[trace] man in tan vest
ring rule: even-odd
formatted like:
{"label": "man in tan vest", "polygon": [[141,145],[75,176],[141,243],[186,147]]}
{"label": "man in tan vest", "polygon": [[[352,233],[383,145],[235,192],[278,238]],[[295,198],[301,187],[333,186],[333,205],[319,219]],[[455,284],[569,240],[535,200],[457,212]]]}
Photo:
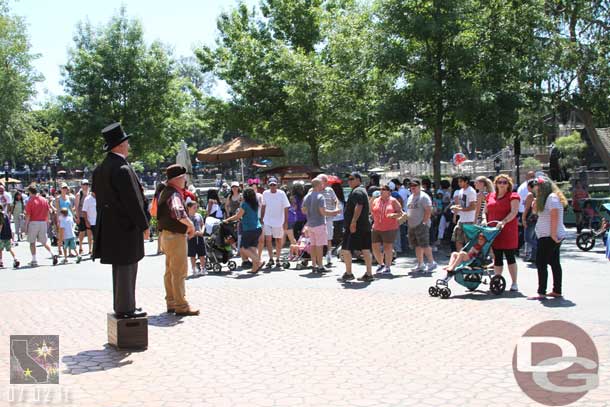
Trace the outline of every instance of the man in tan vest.
{"label": "man in tan vest", "polygon": [[192,316],[199,315],[199,310],[191,308],[185,297],[185,279],[188,273],[187,254],[187,235],[190,239],[195,233],[194,226],[188,216],[184,206],[183,194],[186,178],[186,168],[178,164],[173,164],[166,169],[167,185],[160,194],[157,211],[158,225],[161,232],[161,245],[166,257],[166,269],[164,277],[166,295],[167,313],[175,312],[176,316]]}

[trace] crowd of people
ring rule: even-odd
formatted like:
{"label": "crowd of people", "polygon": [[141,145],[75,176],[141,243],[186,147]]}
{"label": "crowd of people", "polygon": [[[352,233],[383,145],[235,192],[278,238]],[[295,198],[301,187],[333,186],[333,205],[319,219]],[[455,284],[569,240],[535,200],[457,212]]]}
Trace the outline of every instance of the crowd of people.
{"label": "crowd of people", "polygon": [[[159,220],[157,228],[162,231],[158,251],[167,253],[175,240],[167,234],[189,235],[184,255],[172,256],[168,263],[180,269],[190,266],[194,275],[206,272],[206,225],[210,218],[233,226],[235,238],[230,244],[234,252],[242,258],[241,267],[256,275],[263,267],[279,268],[307,246],[313,273],[327,273],[338,250],[345,265],[344,281],[353,280],[352,263],[354,259],[365,262],[366,270],[359,280],[374,281],[373,262],[377,263],[376,274],[391,274],[394,260],[409,247],[415,251],[416,263],[411,272],[433,272],[438,266],[433,255],[441,241],[450,242],[453,254],[445,270],[451,271],[459,262],[478,254],[476,248],[463,252],[468,241],[462,225],[471,224],[501,228],[492,245],[492,264],[495,274],[503,274],[506,263],[511,279],[510,291],[519,291],[516,259],[522,246],[524,259],[537,265],[540,286],[535,298],[562,296],[559,248],[566,234],[562,215],[568,202],[553,182],[546,177],[528,173],[525,182],[516,188],[510,176],[501,174],[493,178],[478,177],[473,180],[464,174],[442,182],[437,187],[429,179],[394,179],[381,185],[374,179],[365,187],[361,173],[353,172],[344,180],[320,174],[309,183],[295,181],[291,186],[283,185],[274,177],[268,178],[265,189],[259,178],[249,179],[246,185],[235,182],[221,184],[220,188],[208,190],[205,199],[186,187],[185,179],[176,184],[168,172],[169,180],[157,189],[151,205],[146,205],[147,215]],[[20,265],[13,250],[13,243],[25,239],[29,242],[32,256],[30,266],[37,266],[36,243],[40,243],[51,255],[52,264],[68,263],[71,256],[79,263],[84,254],[83,243],[87,239],[88,255],[93,248],[96,223],[96,198],[85,178],[76,192],[63,183],[58,190],[39,190],[34,184],[24,192],[7,193],[0,185],[0,248],[12,254],[15,266]],[[547,266],[551,267],[554,284],[551,292],[546,292]],[[288,259],[281,253],[287,242],[291,250]],[[344,197],[343,181],[347,182],[350,194]],[[55,254],[51,247],[50,241],[58,246]],[[262,261],[266,249],[268,261]],[[183,202],[175,200],[179,194]]]}

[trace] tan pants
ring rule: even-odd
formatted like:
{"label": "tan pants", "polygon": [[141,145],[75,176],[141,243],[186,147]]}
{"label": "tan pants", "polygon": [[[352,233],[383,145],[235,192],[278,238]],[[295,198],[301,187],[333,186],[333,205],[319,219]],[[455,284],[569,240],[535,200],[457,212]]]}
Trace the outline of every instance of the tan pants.
{"label": "tan pants", "polygon": [[165,287],[167,308],[175,309],[176,312],[184,311],[189,309],[189,305],[185,297],[185,279],[188,273],[187,252],[187,240],[185,234],[180,234],[164,230],[161,233],[161,245],[166,257],[166,270],[164,276],[164,283]]}

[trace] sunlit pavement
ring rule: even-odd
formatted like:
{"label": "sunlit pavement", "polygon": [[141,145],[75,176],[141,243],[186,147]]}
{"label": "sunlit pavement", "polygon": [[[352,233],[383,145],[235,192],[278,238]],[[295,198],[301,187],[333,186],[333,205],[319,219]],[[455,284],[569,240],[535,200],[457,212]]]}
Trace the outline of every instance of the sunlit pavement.
{"label": "sunlit pavement", "polygon": [[[107,346],[106,315],[111,309],[111,268],[88,260],[78,264],[50,266],[50,260],[39,255],[40,268],[0,269],[0,372],[1,405],[7,402],[9,351],[9,335],[26,334],[60,335],[61,372],[60,385],[75,406],[291,406],[306,405],[310,406],[507,405],[537,405],[521,392],[513,376],[511,362],[516,340],[535,323],[551,319],[564,319],[578,324],[592,336],[600,357],[600,384],[576,405],[605,406],[610,398],[609,356],[610,352],[610,263],[603,257],[601,241],[589,254],[577,250],[571,237],[562,247],[565,299],[540,302],[527,301],[525,297],[536,292],[536,270],[520,262],[519,286],[522,294],[507,293],[497,297],[482,291],[470,293],[452,281],[452,297],[444,300],[427,296],[427,287],[443,274],[412,274],[413,256],[400,257],[393,269],[394,278],[381,278],[369,284],[357,282],[344,285],[336,280],[345,268],[337,261],[332,272],[321,277],[306,270],[271,270],[252,277],[243,272],[190,278],[187,283],[188,300],[203,311],[199,317],[179,318],[165,313],[162,284],[163,256],[155,256],[156,243],[147,243],[147,256],[139,265],[137,304],[149,312],[149,349],[143,352],[121,352]],[[25,243],[16,248],[23,265],[30,260]],[[356,277],[364,273],[363,265],[354,265]],[[436,254],[440,264],[446,263],[446,252]]]}

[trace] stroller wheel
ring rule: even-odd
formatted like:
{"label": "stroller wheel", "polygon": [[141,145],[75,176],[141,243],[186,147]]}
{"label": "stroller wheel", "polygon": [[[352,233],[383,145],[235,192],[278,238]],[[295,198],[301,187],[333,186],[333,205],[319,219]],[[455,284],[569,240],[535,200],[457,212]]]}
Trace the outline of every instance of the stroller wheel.
{"label": "stroller wheel", "polygon": [[236,270],[237,266],[236,262],[232,260],[227,263],[228,270],[232,271]]}
{"label": "stroller wheel", "polygon": [[505,290],[506,286],[506,282],[503,276],[499,275],[496,275],[491,278],[490,283],[490,290],[493,294],[498,295],[502,294]]}
{"label": "stroller wheel", "polygon": [[302,264],[303,263],[297,263],[295,268],[297,269],[295,270],[302,270],[304,268]]}
{"label": "stroller wheel", "polygon": [[283,263],[282,264],[282,268],[285,269],[289,269],[290,267],[290,262],[286,261]]}
{"label": "stroller wheel", "polygon": [[221,272],[222,271],[222,267],[220,263],[217,263],[213,264],[213,271],[217,273]]}
{"label": "stroller wheel", "polygon": [[309,260],[305,259],[301,261],[301,265],[304,267],[307,267],[308,265],[308,261]]}
{"label": "stroller wheel", "polygon": [[450,297],[451,293],[451,290],[447,287],[445,287],[440,290],[440,296],[442,299],[446,299]]}
{"label": "stroller wheel", "polygon": [[429,295],[433,297],[437,297],[439,296],[439,292],[438,288],[434,286],[430,286],[428,291]]}

